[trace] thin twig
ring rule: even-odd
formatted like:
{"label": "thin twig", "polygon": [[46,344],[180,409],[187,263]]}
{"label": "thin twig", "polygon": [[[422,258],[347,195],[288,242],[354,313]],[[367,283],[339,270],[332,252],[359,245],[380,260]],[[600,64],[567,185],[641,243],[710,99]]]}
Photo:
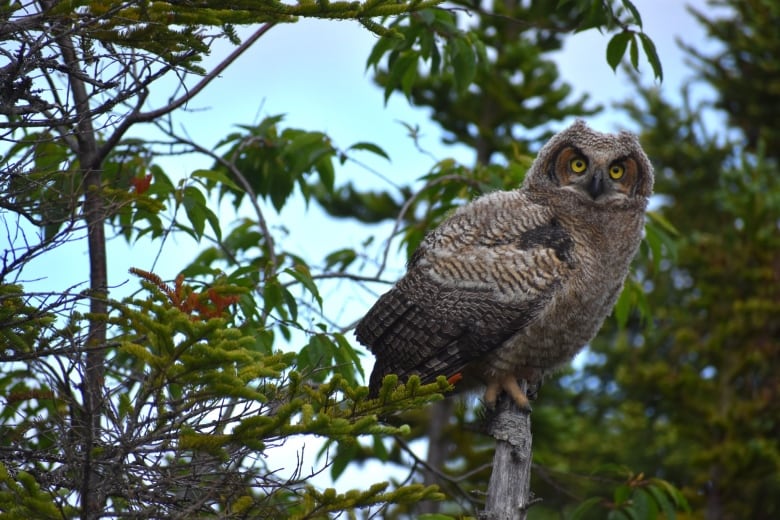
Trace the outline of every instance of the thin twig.
{"label": "thin twig", "polygon": [[401,438],[395,435],[394,439],[398,443],[400,448],[404,450],[407,454],[411,456],[415,464],[424,468],[436,476],[441,482],[446,482],[454,487],[458,492],[463,497],[472,505],[477,505],[481,504],[468,491],[463,488],[459,482],[461,478],[452,477],[443,472],[438,468],[432,466],[425,460],[416,455],[409,445]]}
{"label": "thin twig", "polygon": [[392,230],[386,242],[386,246],[383,252],[382,261],[375,277],[379,278],[386,268],[389,256],[389,253],[392,241],[399,231],[402,222],[406,216],[406,214],[413,203],[423,195],[425,191],[438,184],[454,180],[468,182],[478,187],[480,185],[477,182],[459,175],[452,174],[443,176],[429,181],[419,190],[412,195],[403,205],[396,219]]}
{"label": "thin twig", "polygon": [[262,26],[221,62],[197,84],[180,97],[167,105],[158,109],[147,112],[135,114],[130,116],[131,123],[152,121],[169,113],[185,104],[200,92],[212,81],[217,77],[231,64],[253,44],[274,26],[275,22],[269,22]]}

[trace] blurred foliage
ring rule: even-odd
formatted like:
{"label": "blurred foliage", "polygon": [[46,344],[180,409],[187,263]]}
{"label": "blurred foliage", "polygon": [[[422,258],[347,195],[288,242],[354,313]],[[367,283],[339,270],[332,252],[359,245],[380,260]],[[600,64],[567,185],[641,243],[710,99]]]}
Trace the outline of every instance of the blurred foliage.
{"label": "blurred foliage", "polygon": [[[545,54],[559,49],[564,34],[593,28],[612,33],[606,59],[614,67],[627,52],[635,68],[640,45],[660,78],[660,66],[632,2],[565,1],[510,4],[436,6],[438,2],[163,3],[50,3],[38,13],[33,5],[0,5],[0,39],[9,46],[0,106],[4,146],[0,166],[3,217],[9,241],[0,270],[0,401],[0,510],[10,518],[94,518],[105,516],[258,518],[417,517],[432,520],[475,513],[490,473],[491,441],[479,432],[480,410],[459,403],[447,426],[443,448],[449,456],[436,487],[419,482],[425,466],[410,444],[426,436],[430,404],[450,388],[444,380],[423,387],[414,378],[399,386],[388,376],[378,398],[367,400],[359,354],[327,298],[328,279],[354,289],[376,288],[393,244],[407,255],[453,208],[485,192],[517,187],[530,163],[532,150],[549,134],[548,122],[593,112],[584,98],[568,102],[570,90]],[[429,106],[451,140],[473,147],[477,159],[472,167],[442,158],[414,186],[363,192],[337,178],[338,167],[360,153],[390,159],[381,146],[362,141],[340,149],[322,132],[284,126],[282,115],[239,127],[211,149],[189,141],[168,118],[180,104],[143,112],[155,82],[172,71],[183,81],[202,74],[210,82],[221,70],[204,71],[199,64],[220,37],[240,45],[235,28],[241,24],[290,22],[301,16],[356,20],[380,36],[367,61],[388,95],[400,90],[414,103]],[[669,482],[690,485],[686,475],[663,467],[651,473],[635,455],[621,452],[605,462],[629,467],[599,469],[602,458],[630,445],[620,414],[604,405],[596,415],[577,372],[544,387],[544,404],[534,414],[538,439],[535,489],[546,500],[531,515],[631,518],[672,517],[696,499],[687,486],[685,498]],[[98,287],[31,292],[19,281],[28,262],[95,231],[98,223],[131,244],[160,250],[167,240],[192,240],[201,247],[195,259],[171,258],[180,274],[164,281],[154,270],[131,269],[137,283],[123,299],[107,279]],[[338,244],[322,259],[302,258],[282,245],[285,231],[268,226],[265,211],[280,212],[299,199],[316,202],[333,215],[370,223],[395,222],[378,262],[369,237],[360,249]],[[687,251],[675,239],[678,216],[670,203],[652,216],[638,269],[615,314],[624,327],[610,332],[618,339],[646,332],[664,312],[645,285],[673,268],[670,259]],[[310,480],[323,470],[338,479],[350,465],[379,462],[402,470],[403,478],[374,477],[347,492],[316,488]],[[266,457],[299,437],[323,439],[318,468],[307,468],[299,458],[281,471]],[[177,180],[160,165],[159,156],[180,151],[199,153],[210,164]],[[740,202],[721,194],[702,198],[738,214],[773,188],[768,185]],[[169,141],[162,142],[126,137],[131,125],[152,121]],[[757,321],[773,309],[746,297],[733,312],[751,309]],[[775,213],[772,204],[758,204],[741,229]],[[442,501],[441,513],[417,515],[421,502]],[[98,201],[99,218],[85,219],[86,196]],[[232,201],[234,218],[224,219],[219,202]],[[106,313],[86,312],[88,301],[106,304]],[[89,251],[90,270],[99,272],[102,260]],[[742,177],[736,174],[723,182],[742,190]],[[462,10],[474,12],[474,27],[463,24]],[[100,390],[97,402],[89,402],[86,384]],[[765,283],[767,273],[757,265],[752,279]],[[772,447],[759,443],[752,454],[766,456]],[[763,165],[747,154],[744,162],[762,172]],[[103,371],[89,371],[90,360],[101,359]],[[103,328],[107,339],[96,345],[94,330]],[[84,179],[96,171],[100,181],[87,186]],[[669,452],[690,446],[669,441]],[[608,450],[591,443],[609,437]],[[146,251],[144,266],[157,264]]]}
{"label": "blurred foliage", "polygon": [[[778,163],[771,141],[776,125],[767,110],[754,117],[746,107],[757,100],[754,90],[778,81],[775,35],[769,36],[760,8],[771,9],[770,4],[736,0],[713,3],[733,10],[699,17],[705,27],[738,28],[739,37],[722,37],[723,50],[709,58],[691,48],[701,75],[716,95],[714,103],[694,101],[694,86],[684,87],[679,104],[668,101],[657,88],[636,87],[640,95],[622,105],[641,130],[641,140],[656,168],[657,213],[672,222],[678,231],[673,258],[656,264],[641,256],[636,268],[653,319],[645,325],[634,310],[622,330],[609,322],[593,344],[584,371],[564,376],[558,402],[573,407],[569,421],[545,424],[539,411],[535,414],[536,438],[554,435],[570,439],[555,445],[555,453],[535,452],[539,463],[564,471],[583,472],[600,463],[616,463],[662,477],[680,487],[691,509],[683,518],[708,519],[775,518],[780,510],[780,453],[777,399],[780,383],[774,369],[780,362],[780,269],[780,189]],[[740,72],[741,63],[760,63],[766,73],[766,83]],[[776,92],[766,89],[760,102],[770,110],[780,103]],[[549,395],[547,386],[541,394],[546,401]],[[743,38],[751,38],[750,49]]]}
{"label": "blurred foliage", "polygon": [[778,160],[780,147],[780,133],[777,123],[780,118],[780,107],[777,103],[777,94],[780,89],[780,75],[777,57],[780,50],[780,37],[777,32],[775,22],[780,14],[780,5],[776,2],[765,0],[709,0],[710,7],[717,15],[691,10],[711,40],[719,44],[714,52],[687,47],[698,74],[717,91],[718,99],[715,106],[727,114],[730,126],[740,130],[744,138],[742,144],[752,153],[759,153]]}
{"label": "blurred foliage", "polygon": [[779,295],[780,263],[780,190],[777,161],[760,153],[744,152],[749,135],[730,136],[724,131],[707,135],[698,130],[707,127],[697,106],[672,107],[653,90],[644,90],[642,99],[627,108],[660,125],[645,125],[644,144],[659,169],[658,191],[669,198],[662,210],[680,229],[676,263],[664,265],[647,282],[647,298],[654,311],[653,327],[629,326],[627,330],[602,337],[613,339],[594,343],[595,361],[585,370],[601,382],[603,390],[592,394],[581,413],[591,420],[608,415],[624,427],[614,451],[628,465],[659,472],[682,487],[698,518],[774,518],[780,510],[778,502],[780,459],[777,398],[780,382],[772,368],[780,361]]}

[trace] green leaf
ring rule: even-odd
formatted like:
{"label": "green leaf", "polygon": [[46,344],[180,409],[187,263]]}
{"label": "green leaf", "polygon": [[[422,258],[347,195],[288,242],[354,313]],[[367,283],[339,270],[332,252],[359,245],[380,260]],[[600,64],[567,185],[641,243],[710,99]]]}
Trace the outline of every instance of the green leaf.
{"label": "green leaf", "polygon": [[584,518],[587,513],[593,509],[596,505],[604,502],[604,499],[600,497],[591,497],[581,502],[571,514],[570,520],[580,520]]}
{"label": "green leaf", "polygon": [[662,255],[662,246],[663,242],[660,234],[655,226],[649,225],[645,229],[645,235],[644,239],[650,249],[653,265],[656,270],[659,268],[660,262]]}
{"label": "green leaf", "polygon": [[157,193],[164,194],[166,197],[175,190],[175,186],[162,168],[157,165],[150,165],[149,172],[153,177],[153,182],[150,187],[149,193]]}
{"label": "green leaf", "polygon": [[34,157],[35,170],[41,172],[52,173],[58,171],[67,159],[67,149],[56,141],[41,141],[36,143]]}
{"label": "green leaf", "polygon": [[[290,316],[293,322],[296,322],[298,317],[298,305],[297,301],[290,291],[285,287],[281,287],[281,293],[288,311],[289,309]],[[277,308],[281,311],[284,310],[281,308]]]}
{"label": "green leaf", "polygon": [[641,28],[643,27],[643,22],[639,11],[631,0],[622,0],[623,5],[630,11],[633,18],[637,26]]}
{"label": "green leaf", "polygon": [[578,1],[583,16],[582,20],[576,28],[575,32],[581,32],[589,29],[602,27],[607,25],[611,20],[607,9],[604,8],[601,2],[589,0],[584,0],[579,2]]}
{"label": "green leaf", "polygon": [[632,498],[632,507],[636,514],[636,517],[640,520],[657,520],[659,511],[657,506],[651,495],[644,489],[639,488],[634,491]]}
{"label": "green leaf", "polygon": [[335,267],[337,271],[342,272],[358,258],[357,252],[353,249],[344,249],[335,251],[326,256],[325,261],[325,270]]}
{"label": "green leaf", "polygon": [[638,45],[635,38],[632,38],[630,47],[629,51],[630,55],[630,59],[632,66],[637,71],[639,66],[638,64],[639,60],[638,49]]}
{"label": "green leaf", "polygon": [[651,479],[651,480],[651,485],[660,487],[667,492],[665,493],[673,499],[677,508],[688,512],[690,508],[682,492],[666,480],[655,478]]}
{"label": "green leaf", "polygon": [[623,31],[613,36],[607,46],[607,61],[611,68],[615,71],[619,65],[625,53],[628,44],[633,38],[633,32],[629,31]]}
{"label": "green leaf", "polygon": [[285,269],[285,272],[294,278],[306,288],[318,304],[321,311],[322,309],[323,301],[317,286],[311,276],[311,272],[307,266],[301,263],[296,263],[293,268],[289,268]]}
{"label": "green leaf", "polygon": [[215,213],[208,206],[204,206],[203,210],[205,214],[205,217],[214,232],[216,237],[218,241],[222,241],[222,233],[220,224],[219,219]]}
{"label": "green leaf", "polygon": [[336,353],[336,360],[343,368],[337,372],[342,375],[352,384],[359,384],[354,376],[356,371],[362,379],[366,377],[364,373],[358,352],[352,346],[342,334],[334,334],[334,338],[337,346]]}
{"label": "green leaf", "polygon": [[626,327],[631,308],[631,289],[627,283],[621,292],[613,310],[613,312],[619,328],[623,329]]}
{"label": "green leaf", "polygon": [[311,159],[313,153],[332,150],[326,135],[320,132],[312,132],[290,129],[286,129],[283,133],[284,137],[291,137],[291,141],[284,149],[285,155],[295,158],[300,158],[299,160],[302,167],[314,163]]}
{"label": "green leaf", "polygon": [[377,145],[373,143],[367,142],[359,142],[350,146],[346,151],[355,150],[362,150],[371,152],[384,158],[390,161],[390,157],[382,148]]}
{"label": "green leaf", "polygon": [[384,55],[389,51],[397,48],[399,45],[403,43],[403,39],[394,38],[386,36],[383,36],[377,41],[368,57],[366,64],[366,69],[370,68],[371,66],[378,67],[379,63]]}
{"label": "green leaf", "polygon": [[476,55],[473,48],[466,39],[461,36],[453,40],[454,49],[451,49],[452,54],[453,78],[456,90],[460,93],[463,93],[473,81],[476,75],[477,63]]}
{"label": "green leaf", "polygon": [[120,419],[123,419],[127,417],[131,414],[133,409],[129,394],[125,393],[120,393],[119,396],[118,414]]}
{"label": "green leaf", "polygon": [[631,488],[626,484],[622,484],[617,487],[614,491],[613,496],[613,500],[616,505],[621,505],[627,501],[631,495]]}
{"label": "green leaf", "polygon": [[386,104],[392,92],[397,88],[402,87],[402,81],[409,70],[416,69],[418,57],[417,54],[411,51],[403,51],[393,63],[389,65],[389,74],[385,88],[384,100]]}
{"label": "green leaf", "polygon": [[379,435],[373,435],[373,448],[372,453],[374,457],[381,461],[386,462],[389,457],[389,453],[383,441],[383,437]]}
{"label": "green leaf", "polygon": [[424,9],[417,13],[421,22],[425,25],[430,26],[435,22],[436,18],[436,14],[437,10],[433,9]]}
{"label": "green leaf", "polygon": [[417,62],[415,62],[412,67],[408,67],[406,71],[403,75],[400,82],[400,86],[402,91],[408,99],[411,99],[411,92],[414,85],[417,79],[418,75],[418,69]]}
{"label": "green leaf", "polygon": [[645,53],[652,68],[655,76],[659,81],[663,81],[663,72],[661,62],[654,43],[651,38],[644,33],[639,33],[639,37]]}
{"label": "green leaf", "polygon": [[190,175],[194,178],[200,178],[208,180],[217,185],[222,185],[234,191],[243,192],[241,188],[225,174],[221,171],[200,169],[195,171]]}
{"label": "green leaf", "polygon": [[336,455],[334,456],[332,465],[331,466],[331,477],[334,481],[338,479],[346,468],[356,457],[358,450],[358,446],[356,442],[351,443],[338,443],[337,448]]}
{"label": "green leaf", "polygon": [[651,221],[656,224],[662,227],[665,231],[674,236],[679,236],[679,232],[674,226],[664,215],[657,211],[648,211],[646,214]]}
{"label": "green leaf", "polygon": [[283,290],[276,277],[267,280],[263,289],[263,293],[264,313],[269,314],[275,309],[279,310],[283,317],[286,318],[287,314],[282,304],[285,298],[283,295]]}
{"label": "green leaf", "polygon": [[329,192],[333,192],[335,181],[335,172],[333,164],[330,157],[323,157],[316,163],[315,168],[319,175],[320,182]]}
{"label": "green leaf", "polygon": [[[665,256],[674,259],[677,254],[678,243],[667,231],[669,228],[670,224],[655,220],[651,217],[645,227],[645,235],[644,240],[650,250],[654,268],[658,270],[661,259]],[[673,233],[678,233],[672,226]]]}
{"label": "green leaf", "polygon": [[184,206],[187,217],[192,225],[196,240],[202,238],[205,227],[206,215],[206,200],[201,191],[192,186],[187,186],[184,190],[182,198],[182,205]]}
{"label": "green leaf", "polygon": [[618,509],[616,510],[611,510],[608,514],[606,518],[608,520],[637,520],[632,517],[630,513],[625,509]]}
{"label": "green leaf", "polygon": [[664,515],[666,520],[675,520],[676,516],[675,508],[669,500],[665,493],[658,486],[651,484],[645,488],[652,497],[656,505],[660,508]]}
{"label": "green leaf", "polygon": [[[289,171],[275,171],[269,176],[268,195],[270,196],[272,204],[277,212],[281,210],[294,189],[294,177],[294,173]],[[302,172],[294,172],[299,174]]]}

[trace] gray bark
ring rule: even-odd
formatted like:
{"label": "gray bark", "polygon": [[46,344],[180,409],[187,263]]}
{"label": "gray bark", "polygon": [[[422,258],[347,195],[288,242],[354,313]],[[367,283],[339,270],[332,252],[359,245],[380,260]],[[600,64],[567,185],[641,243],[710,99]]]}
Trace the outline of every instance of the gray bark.
{"label": "gray bark", "polygon": [[485,510],[480,513],[480,520],[525,520],[528,507],[531,503],[530,484],[532,457],[532,442],[530,410],[520,410],[511,398],[505,395],[498,402],[495,413],[489,424],[489,433],[496,441],[493,469],[489,483]]}

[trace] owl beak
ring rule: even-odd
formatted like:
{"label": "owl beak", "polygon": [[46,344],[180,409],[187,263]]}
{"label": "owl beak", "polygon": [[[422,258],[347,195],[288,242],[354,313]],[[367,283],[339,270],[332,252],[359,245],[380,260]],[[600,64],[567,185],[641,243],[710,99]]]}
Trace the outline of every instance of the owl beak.
{"label": "owl beak", "polygon": [[587,189],[588,192],[594,200],[598,198],[604,191],[604,185],[602,176],[601,172],[596,171],[588,184]]}

